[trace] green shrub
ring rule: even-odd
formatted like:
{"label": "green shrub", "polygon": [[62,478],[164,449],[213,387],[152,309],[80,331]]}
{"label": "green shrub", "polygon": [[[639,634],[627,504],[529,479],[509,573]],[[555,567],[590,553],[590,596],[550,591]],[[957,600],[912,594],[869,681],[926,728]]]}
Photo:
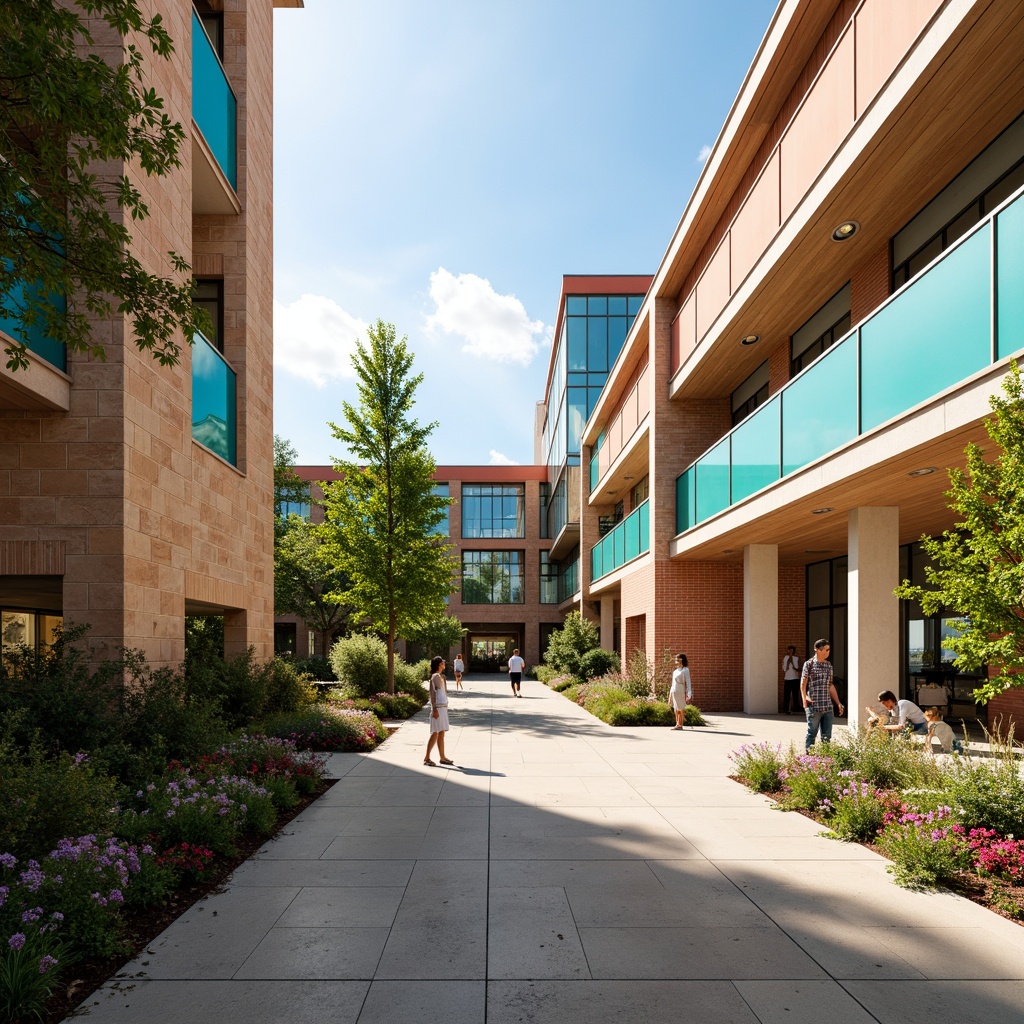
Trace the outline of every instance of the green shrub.
{"label": "green shrub", "polygon": [[579,662],[579,673],[581,678],[590,679],[604,675],[609,672],[619,670],[619,658],[617,654],[600,648],[595,648],[582,655]]}
{"label": "green shrub", "polygon": [[552,677],[548,685],[555,691],[565,693],[577,682],[572,675],[562,674],[564,675],[557,675]]}
{"label": "green shrub", "polygon": [[321,704],[292,714],[275,716],[263,723],[266,734],[294,741],[300,749],[355,752],[372,750],[387,737],[387,733],[379,718],[370,711],[339,708],[329,705]]}
{"label": "green shrub", "polygon": [[[317,687],[312,684],[310,677],[300,672],[295,665],[282,658],[274,658],[264,666],[266,683],[265,700],[257,717],[263,717],[269,714],[294,711],[317,702],[318,696]],[[246,721],[243,726],[250,724]]]}
{"label": "green shrub", "polygon": [[824,801],[833,799],[837,792],[837,781],[839,770],[834,759],[830,756],[812,752],[789,757],[780,774],[784,787],[779,800],[785,808],[817,811]]}
{"label": "green shrub", "polygon": [[984,760],[953,758],[947,769],[943,788],[956,820],[968,830],[979,828],[993,829],[1004,836],[1024,837],[1024,783],[1019,770],[1019,763],[1014,758],[996,758]]}
{"label": "green shrub", "polygon": [[856,779],[847,779],[844,787],[831,798],[826,798],[820,807],[822,815],[839,838],[846,841],[861,842],[873,840],[882,826],[886,812],[892,809],[892,800],[887,793],[874,789],[869,783]]}
{"label": "green shrub", "polygon": [[296,673],[307,676],[315,682],[336,681],[335,673],[329,659],[323,656],[315,655],[300,659],[295,659],[291,663]]}
{"label": "green shrub", "polygon": [[910,736],[877,730],[872,731],[863,730],[856,732],[844,732],[830,746],[830,755],[835,761],[839,769],[853,772],[879,789],[893,789],[934,784],[940,779],[941,769],[935,758]]}
{"label": "green shrub", "polygon": [[[418,707],[422,707],[429,699],[428,690],[424,684],[424,680],[429,680],[429,662],[426,663],[426,675],[421,674],[421,667],[422,663],[412,666],[403,661],[396,656],[395,663],[395,690],[406,693],[412,699],[419,702]],[[387,687],[381,687],[379,692],[384,692]]]}
{"label": "green shrub", "polygon": [[605,720],[612,726],[665,726],[674,724],[675,720],[673,710],[666,702],[633,697],[611,707]]}
{"label": "green shrub", "polygon": [[26,1021],[31,1018],[46,1020],[46,1002],[57,988],[61,972],[68,959],[63,943],[57,934],[50,934],[44,931],[50,924],[35,926],[17,922],[15,932],[3,931],[5,939],[0,947],[0,1021]]}
{"label": "green shrub", "polygon": [[758,792],[776,792],[782,788],[783,782],[782,772],[787,761],[780,744],[773,745],[767,742],[745,744],[729,755],[736,767],[737,776],[750,788]]}
{"label": "green shrub", "polygon": [[685,726],[698,727],[706,727],[707,723],[698,707],[693,704],[687,704],[684,714],[683,723]]}
{"label": "green shrub", "polygon": [[0,741],[0,776],[4,794],[0,802],[0,851],[19,857],[38,858],[55,847],[66,836],[107,831],[111,826],[117,801],[117,781],[91,765],[87,755],[62,752],[55,758],[47,758],[39,745],[33,745],[24,754],[10,740]]}
{"label": "green shrub", "polygon": [[579,611],[573,611],[566,616],[562,629],[554,631],[550,636],[544,659],[548,665],[559,671],[582,677],[580,663],[583,656],[599,646],[599,633],[596,625],[583,617]]}
{"label": "green shrub", "polygon": [[[388,679],[387,666],[388,647],[383,640],[373,634],[354,634],[338,641],[330,650],[329,658],[336,677],[347,693],[352,696],[370,697],[375,693],[387,690]],[[396,656],[396,665],[400,662]]]}
{"label": "green shrub", "polygon": [[901,814],[890,814],[877,840],[879,847],[893,862],[888,869],[898,884],[912,888],[941,886],[953,881],[960,872],[970,867],[970,854],[964,839],[964,828],[954,823],[947,807],[925,814],[908,811]]}
{"label": "green shrub", "polygon": [[547,685],[551,685],[552,680],[564,675],[552,666],[542,663],[533,666],[533,674],[536,679]]}

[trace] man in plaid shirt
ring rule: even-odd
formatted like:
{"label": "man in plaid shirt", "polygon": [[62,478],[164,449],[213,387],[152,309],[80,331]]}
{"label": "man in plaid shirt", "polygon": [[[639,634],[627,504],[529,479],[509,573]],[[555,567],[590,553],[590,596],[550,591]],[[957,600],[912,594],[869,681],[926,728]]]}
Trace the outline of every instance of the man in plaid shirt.
{"label": "man in plaid shirt", "polygon": [[815,657],[804,662],[801,678],[801,695],[808,725],[804,748],[808,751],[815,741],[820,727],[822,742],[830,742],[833,720],[833,702],[838,706],[840,716],[844,713],[844,707],[839,700],[833,679],[833,668],[829,659],[830,645],[827,639],[818,639],[814,645]]}

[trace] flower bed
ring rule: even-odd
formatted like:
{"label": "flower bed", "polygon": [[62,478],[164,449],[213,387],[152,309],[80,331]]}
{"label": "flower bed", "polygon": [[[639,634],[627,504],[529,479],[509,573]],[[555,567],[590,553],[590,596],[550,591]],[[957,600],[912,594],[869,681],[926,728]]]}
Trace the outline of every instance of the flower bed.
{"label": "flower bed", "polygon": [[982,901],[1002,915],[1024,922],[1024,841],[1015,837],[1024,834],[1024,786],[1020,758],[1011,747],[996,748],[994,757],[936,759],[909,737],[850,733],[831,744],[816,746],[807,754],[768,743],[747,744],[731,754],[739,780],[755,791],[769,794],[786,810],[798,810],[826,824],[839,839],[870,844],[892,861],[888,869],[898,884],[911,887],[952,887]]}

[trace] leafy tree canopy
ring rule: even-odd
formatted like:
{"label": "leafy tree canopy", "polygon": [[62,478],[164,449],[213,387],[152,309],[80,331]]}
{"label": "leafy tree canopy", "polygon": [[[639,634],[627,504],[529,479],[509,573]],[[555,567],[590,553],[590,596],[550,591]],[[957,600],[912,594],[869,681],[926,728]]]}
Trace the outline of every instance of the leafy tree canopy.
{"label": "leafy tree canopy", "polygon": [[[131,235],[124,223],[146,219],[149,211],[129,175],[105,169],[128,162],[148,175],[160,176],[180,165],[179,150],[186,137],[182,124],[171,121],[157,92],[144,83],[144,49],[164,59],[174,50],[159,13],[145,18],[136,0],[0,0],[0,272],[0,314],[17,340],[4,346],[10,370],[28,366],[26,337],[35,332],[102,359],[105,349],[94,340],[90,318],[122,314],[131,322],[136,345],[166,365],[176,363],[181,349],[176,339],[210,327],[206,313],[192,306],[190,266],[176,253],[168,253],[168,276],[151,273],[130,252]],[[120,65],[111,65],[90,50],[94,44],[91,28],[103,22],[125,38]]]}
{"label": "leafy tree canopy", "polygon": [[303,504],[310,502],[310,491],[309,484],[295,473],[293,467],[297,460],[297,451],[287,439],[275,434],[274,439],[274,499],[275,539],[280,538],[287,526],[283,507],[287,504]]}
{"label": "leafy tree canopy", "polygon": [[922,537],[921,544],[933,564],[925,569],[926,586],[912,586],[907,580],[895,591],[899,597],[920,602],[926,614],[937,614],[949,607],[962,617],[954,623],[959,635],[944,638],[943,645],[957,654],[955,665],[965,671],[987,665],[998,672],[974,693],[984,702],[1012,687],[1024,685],[1024,547],[1024,394],[1018,366],[1014,362],[1002,385],[1006,397],[995,395],[989,400],[996,415],[984,424],[997,451],[989,462],[983,449],[972,444],[966,448],[967,470],[950,469],[950,490],[946,492],[948,503],[960,520],[939,538]]}
{"label": "leafy tree canopy", "polygon": [[388,636],[388,689],[394,691],[394,640],[420,623],[443,615],[445,597],[451,592],[454,568],[447,539],[437,533],[451,500],[434,494],[435,463],[425,444],[436,423],[422,427],[412,417],[416,389],[422,381],[422,375],[412,375],[413,358],[404,339],[397,340],[394,326],[379,320],[368,329],[368,346],[360,342],[353,357],[360,407],[342,403],[347,426],[330,425],[335,437],[346,445],[350,459],[333,462],[342,479],[324,484],[331,553],[349,584],[332,598],[354,607],[357,615]]}
{"label": "leafy tree canopy", "polygon": [[438,654],[446,658],[450,649],[460,645],[467,631],[455,616],[447,614],[419,623],[406,631],[406,638],[425,647],[428,658]]}
{"label": "leafy tree canopy", "polygon": [[596,625],[582,616],[579,611],[572,611],[566,616],[562,629],[551,632],[544,657],[547,664],[559,671],[577,676],[581,676],[581,661],[587,653],[599,647],[599,633]]}

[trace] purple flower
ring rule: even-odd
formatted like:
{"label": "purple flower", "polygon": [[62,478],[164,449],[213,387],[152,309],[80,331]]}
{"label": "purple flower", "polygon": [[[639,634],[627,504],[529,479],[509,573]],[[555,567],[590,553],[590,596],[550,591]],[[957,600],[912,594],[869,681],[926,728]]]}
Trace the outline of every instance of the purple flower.
{"label": "purple flower", "polygon": [[27,937],[22,933],[16,933],[9,938],[8,943],[9,947],[13,950],[21,950],[24,946]]}
{"label": "purple flower", "polygon": [[53,967],[57,965],[59,961],[55,958],[48,954],[39,961],[39,974],[45,974]]}
{"label": "purple flower", "polygon": [[0,854],[0,866],[9,870],[15,869],[16,864],[16,858],[12,855],[8,853]]}

